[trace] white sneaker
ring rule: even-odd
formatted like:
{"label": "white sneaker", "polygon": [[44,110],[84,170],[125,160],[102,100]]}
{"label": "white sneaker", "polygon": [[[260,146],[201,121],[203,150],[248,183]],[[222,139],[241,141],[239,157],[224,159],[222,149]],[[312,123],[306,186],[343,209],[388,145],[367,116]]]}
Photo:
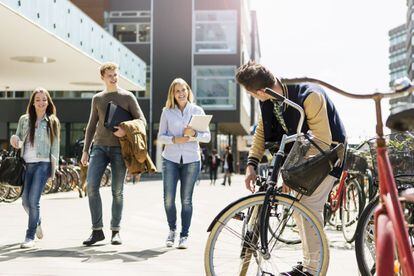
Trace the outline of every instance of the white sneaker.
{"label": "white sneaker", "polygon": [[43,233],[42,229],[41,224],[38,224],[37,228],[36,229],[36,236],[38,239],[42,239],[43,237]]}
{"label": "white sneaker", "polygon": [[179,249],[187,249],[188,247],[188,237],[180,237],[179,244],[177,247]]}
{"label": "white sneaker", "polygon": [[166,246],[168,247],[172,247],[174,244],[175,239],[176,235],[175,231],[170,230],[169,234],[166,241]]}
{"label": "white sneaker", "polygon": [[24,242],[22,244],[21,242],[20,248],[24,249],[28,248],[32,248],[36,245],[35,244],[34,240],[26,238]]}

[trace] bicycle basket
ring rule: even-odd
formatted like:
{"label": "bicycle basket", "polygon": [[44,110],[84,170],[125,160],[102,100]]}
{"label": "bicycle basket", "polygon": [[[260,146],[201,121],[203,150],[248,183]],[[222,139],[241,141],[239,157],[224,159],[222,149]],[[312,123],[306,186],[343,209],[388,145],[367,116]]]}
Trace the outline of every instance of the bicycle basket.
{"label": "bicycle basket", "polygon": [[361,150],[348,148],[346,153],[345,164],[345,168],[352,172],[356,172],[365,173],[369,166],[368,165],[368,161],[366,157],[366,153],[362,151]]}
{"label": "bicycle basket", "polygon": [[332,170],[336,162],[343,157],[344,152],[344,148],[343,144],[338,144],[333,150],[329,145],[314,137],[305,136],[299,136],[295,142],[281,170],[282,177],[286,185],[299,193],[310,196]]}
{"label": "bicycle basket", "polygon": [[[414,132],[397,132],[385,136],[387,147],[388,156],[393,170],[394,176],[395,178],[402,177],[409,178],[414,181]],[[372,157],[372,164],[375,180],[378,181],[377,163],[376,156],[377,158],[376,145],[376,138],[369,140],[369,144]]]}

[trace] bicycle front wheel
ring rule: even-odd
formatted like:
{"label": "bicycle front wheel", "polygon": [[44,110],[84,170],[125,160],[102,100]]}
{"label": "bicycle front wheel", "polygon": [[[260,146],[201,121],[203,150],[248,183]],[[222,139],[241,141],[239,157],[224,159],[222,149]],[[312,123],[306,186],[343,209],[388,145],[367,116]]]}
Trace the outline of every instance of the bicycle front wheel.
{"label": "bicycle front wheel", "polygon": [[376,266],[375,265],[376,260],[375,241],[375,229],[374,216],[375,210],[378,205],[379,200],[377,196],[373,201],[371,201],[363,211],[361,215],[360,219],[357,224],[356,232],[355,247],[355,251],[358,267],[360,272],[362,276],[366,276],[375,275]]}
{"label": "bicycle front wheel", "polygon": [[286,219],[280,219],[286,215],[286,210],[290,209],[294,216],[307,224],[307,231],[305,235],[314,237],[318,248],[311,253],[312,267],[318,275],[326,275],[329,259],[328,244],[321,224],[310,210],[291,197],[283,195],[277,195],[272,198],[269,210],[268,241],[269,254],[265,255],[261,252],[259,232],[260,222],[258,217],[264,201],[264,194],[256,194],[247,197],[233,205],[218,218],[210,233],[205,250],[205,270],[207,275],[227,276],[234,275],[277,275],[281,272],[288,271],[300,261],[307,260],[303,255],[302,244],[293,244],[282,240],[300,239],[299,231],[294,227],[286,227]]}

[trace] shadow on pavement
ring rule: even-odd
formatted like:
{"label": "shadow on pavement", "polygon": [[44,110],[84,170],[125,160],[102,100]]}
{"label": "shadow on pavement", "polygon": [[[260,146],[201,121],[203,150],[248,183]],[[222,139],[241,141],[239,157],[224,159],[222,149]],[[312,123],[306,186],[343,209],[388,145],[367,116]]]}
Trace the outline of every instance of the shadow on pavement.
{"label": "shadow on pavement", "polygon": [[77,258],[81,260],[81,262],[103,262],[107,261],[120,260],[126,263],[131,262],[141,262],[161,255],[173,250],[163,247],[141,250],[143,251],[134,251],[122,252],[115,250],[98,250],[93,247],[83,247],[85,246],[56,249],[20,249],[20,243],[16,243],[14,244],[0,246],[0,263],[18,258],[41,258],[45,257],[60,258]]}

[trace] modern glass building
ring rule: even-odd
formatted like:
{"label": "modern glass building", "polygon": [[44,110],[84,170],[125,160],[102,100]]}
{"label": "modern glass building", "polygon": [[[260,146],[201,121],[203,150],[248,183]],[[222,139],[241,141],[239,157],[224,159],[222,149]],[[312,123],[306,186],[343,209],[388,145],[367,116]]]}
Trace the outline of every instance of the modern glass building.
{"label": "modern glass building", "polygon": [[[389,30],[389,59],[390,81],[390,85],[392,85],[393,81],[399,78],[408,77],[412,80],[414,79],[414,34],[413,36],[414,28],[414,0],[407,0],[407,19],[406,23]],[[391,111],[400,105],[408,102],[410,103],[414,103],[414,99],[413,95],[390,99],[390,107]]]}
{"label": "modern glass building", "polygon": [[37,87],[41,86],[50,91],[58,110],[58,115],[62,124],[62,136],[61,151],[63,155],[71,155],[72,143],[82,136],[82,130],[88,119],[90,107],[90,99],[95,92],[103,89],[99,73],[99,65],[105,61],[114,61],[120,65],[120,85],[138,94],[146,89],[146,63],[133,52],[115,38],[86,14],[71,2],[66,0],[32,0],[28,1],[10,0],[0,0],[0,32],[2,40],[0,48],[0,143],[3,148],[7,147],[10,135],[15,132],[19,118],[25,111],[30,93]]}
{"label": "modern glass building", "polygon": [[161,145],[158,145],[156,139],[161,111],[165,103],[169,85],[174,78],[181,77],[191,85],[196,97],[197,103],[203,107],[206,112],[214,116],[210,128],[212,132],[212,143],[203,146],[207,149],[216,148],[221,149],[230,144],[240,169],[244,169],[247,152],[245,135],[249,134],[257,114],[254,102],[246,93],[240,93],[240,87],[236,84],[235,75],[237,67],[251,59],[260,60],[260,46],[255,12],[250,9],[250,0],[176,0],[172,1],[158,0],[73,0],[73,2],[134,53],[142,58],[148,66],[146,70],[146,90],[138,93],[138,100],[149,122],[149,141],[153,158],[160,162]]}

